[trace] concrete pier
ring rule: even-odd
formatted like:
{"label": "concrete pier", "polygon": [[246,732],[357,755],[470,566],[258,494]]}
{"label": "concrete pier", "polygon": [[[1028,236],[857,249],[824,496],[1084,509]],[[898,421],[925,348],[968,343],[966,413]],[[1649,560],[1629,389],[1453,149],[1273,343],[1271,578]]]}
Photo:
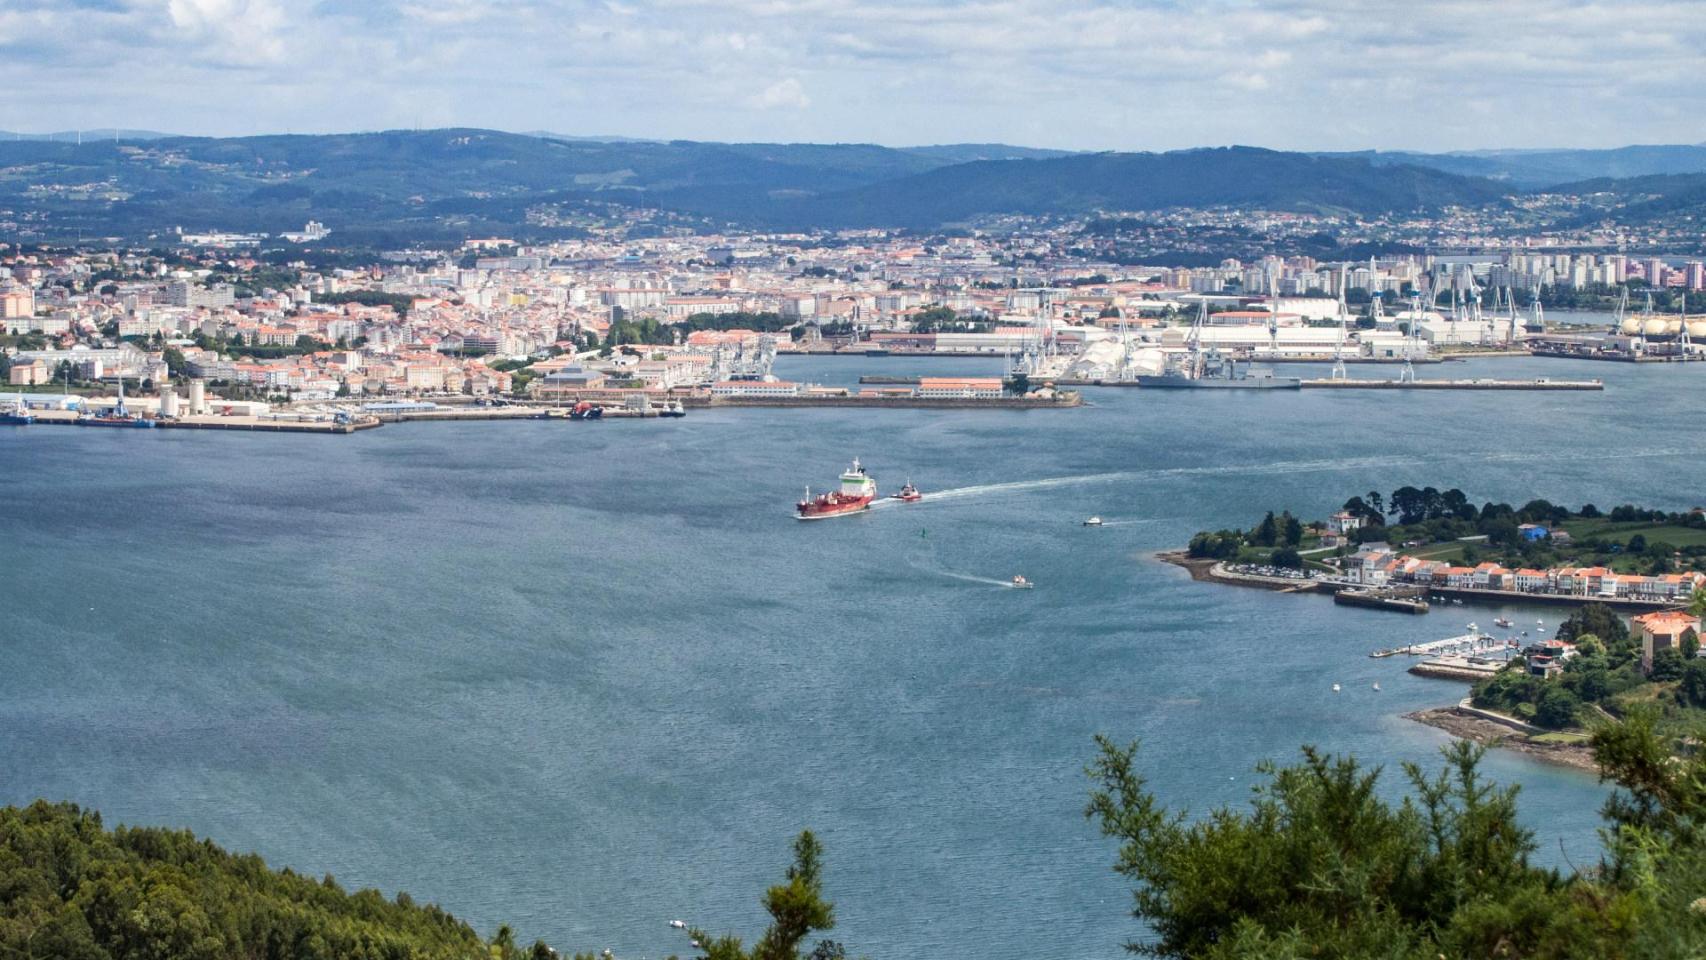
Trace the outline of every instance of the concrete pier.
{"label": "concrete pier", "polygon": [[1447,380],[1427,379],[1410,381],[1359,379],[1304,379],[1300,385],[1304,388],[1349,389],[1443,390],[1586,391],[1602,391],[1605,385],[1599,380],[1577,381],[1540,378],[1532,380],[1509,380],[1475,379]]}

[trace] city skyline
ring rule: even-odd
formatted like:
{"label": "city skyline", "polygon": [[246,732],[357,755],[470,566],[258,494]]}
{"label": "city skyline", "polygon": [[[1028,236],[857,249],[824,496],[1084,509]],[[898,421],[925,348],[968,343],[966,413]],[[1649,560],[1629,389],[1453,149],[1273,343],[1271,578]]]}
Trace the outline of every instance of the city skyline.
{"label": "city skyline", "polygon": [[1285,2],[1200,4],[1014,1],[910,5],[743,0],[735,4],[545,0],[482,5],[463,0],[355,3],[344,0],[80,0],[69,4],[26,1],[0,13],[0,76],[18,93],[0,108],[0,128],[30,132],[123,128],[217,136],[457,126],[657,139],[912,144],[985,141],[1081,150],[1162,150],[1240,143],[1287,150],[1577,148],[1702,141],[1692,108],[1706,60],[1706,27],[1678,0],[1619,7],[1544,0],[1499,5]]}

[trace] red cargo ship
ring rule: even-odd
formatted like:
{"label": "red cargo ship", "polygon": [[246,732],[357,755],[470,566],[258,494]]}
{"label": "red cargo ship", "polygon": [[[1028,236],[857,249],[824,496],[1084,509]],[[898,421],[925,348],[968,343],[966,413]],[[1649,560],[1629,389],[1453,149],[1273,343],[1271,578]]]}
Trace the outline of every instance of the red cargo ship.
{"label": "red cargo ship", "polygon": [[808,486],[805,497],[797,505],[798,519],[803,520],[823,519],[867,510],[877,496],[875,482],[867,473],[856,458],[850,468],[841,475],[838,490],[813,497]]}

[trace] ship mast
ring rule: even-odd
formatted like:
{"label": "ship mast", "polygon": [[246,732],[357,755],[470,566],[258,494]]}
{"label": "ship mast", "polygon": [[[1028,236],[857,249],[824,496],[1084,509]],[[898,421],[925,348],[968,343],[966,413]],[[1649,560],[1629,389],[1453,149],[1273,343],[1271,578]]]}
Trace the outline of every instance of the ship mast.
{"label": "ship mast", "polygon": [[1344,362],[1343,351],[1347,333],[1347,318],[1348,312],[1346,298],[1347,266],[1341,265],[1339,281],[1339,294],[1338,311],[1340,324],[1339,337],[1335,347],[1333,367],[1331,373],[1331,379],[1342,380],[1347,378]]}
{"label": "ship mast", "polygon": [[1404,352],[1404,366],[1400,373],[1399,382],[1415,382],[1415,372],[1413,366],[1413,357],[1415,350],[1416,337],[1419,327],[1422,299],[1419,294],[1412,294],[1412,303],[1411,314]]}

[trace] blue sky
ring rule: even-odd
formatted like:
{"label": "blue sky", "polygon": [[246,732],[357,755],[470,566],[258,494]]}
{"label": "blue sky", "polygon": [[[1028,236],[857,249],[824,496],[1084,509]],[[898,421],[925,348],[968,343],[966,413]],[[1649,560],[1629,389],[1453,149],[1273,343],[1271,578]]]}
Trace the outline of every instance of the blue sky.
{"label": "blue sky", "polygon": [[1582,3],[1569,0],[1178,2],[1087,0],[724,0],[0,0],[0,129],[42,131],[117,126],[209,135],[322,132],[451,125],[639,137],[910,144],[982,140],[1087,149],[1158,149],[1241,143],[1288,149],[1454,149],[1706,141],[1706,2],[1691,0]]}

